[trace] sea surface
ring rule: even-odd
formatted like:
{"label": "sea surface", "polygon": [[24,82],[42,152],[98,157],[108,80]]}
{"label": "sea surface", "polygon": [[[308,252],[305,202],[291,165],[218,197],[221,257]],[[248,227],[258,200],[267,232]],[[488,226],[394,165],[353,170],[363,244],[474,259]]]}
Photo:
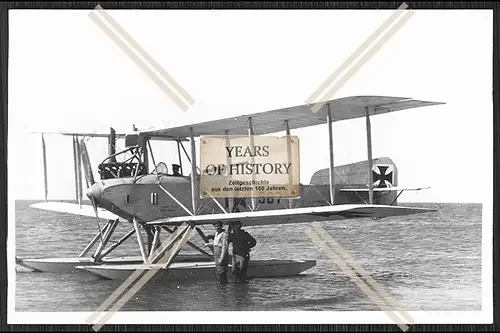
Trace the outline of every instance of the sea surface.
{"label": "sea surface", "polygon": [[[323,227],[371,277],[407,311],[481,311],[481,242],[482,208],[480,204],[404,203],[411,206],[430,207],[439,210],[434,213],[378,220],[364,219],[322,223]],[[247,285],[230,284],[223,287],[216,282],[154,283],[139,291],[121,310],[126,311],[228,311],[232,310],[273,311],[309,310],[380,311],[376,304],[326,255],[316,247],[306,234],[307,224],[244,228],[259,241],[251,256],[257,259],[316,259],[318,265],[295,277],[251,280]],[[89,274],[59,274],[31,272],[18,266],[16,270],[16,311],[95,311],[121,283],[97,278]],[[96,219],[37,210],[29,207],[34,201],[16,201],[16,257],[77,257],[98,230]],[[114,255],[140,255],[135,234]],[[118,226],[113,241],[118,240],[131,226],[123,224]],[[204,231],[209,235],[213,230],[207,227]],[[196,244],[201,245],[203,241],[196,239]]]}

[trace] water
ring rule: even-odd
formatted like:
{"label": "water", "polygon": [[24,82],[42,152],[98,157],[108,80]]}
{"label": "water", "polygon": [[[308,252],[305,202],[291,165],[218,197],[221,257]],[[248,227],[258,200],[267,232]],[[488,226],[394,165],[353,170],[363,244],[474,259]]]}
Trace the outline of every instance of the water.
{"label": "water", "polygon": [[[437,208],[437,213],[385,219],[378,221],[366,219],[327,223],[322,225],[336,241],[407,311],[481,311],[481,204],[418,204],[414,205]],[[349,277],[315,246],[305,233],[309,224],[245,228],[259,241],[253,253],[253,258],[266,259],[317,259],[317,266],[297,277],[251,280],[249,284],[220,286],[217,282],[152,284],[141,290],[123,307],[121,311],[189,311],[270,310],[274,311],[309,310],[380,311],[380,310]],[[94,311],[122,282],[98,279],[88,274],[66,274],[34,273],[18,267],[16,275],[16,311]],[[76,257],[98,230],[95,219],[37,210],[29,207],[32,201],[16,201],[16,255],[20,257]],[[129,239],[115,255],[139,255],[135,236]],[[132,226],[124,224],[118,227],[113,241],[118,239]]]}

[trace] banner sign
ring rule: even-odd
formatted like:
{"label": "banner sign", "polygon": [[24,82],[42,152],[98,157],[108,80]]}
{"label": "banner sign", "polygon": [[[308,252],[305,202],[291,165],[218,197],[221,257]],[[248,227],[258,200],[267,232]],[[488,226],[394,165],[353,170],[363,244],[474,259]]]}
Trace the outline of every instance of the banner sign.
{"label": "banner sign", "polygon": [[300,173],[299,140],[297,136],[276,137],[272,136],[201,136],[200,141],[200,190],[202,198],[245,198],[268,197],[298,197],[300,193]]}

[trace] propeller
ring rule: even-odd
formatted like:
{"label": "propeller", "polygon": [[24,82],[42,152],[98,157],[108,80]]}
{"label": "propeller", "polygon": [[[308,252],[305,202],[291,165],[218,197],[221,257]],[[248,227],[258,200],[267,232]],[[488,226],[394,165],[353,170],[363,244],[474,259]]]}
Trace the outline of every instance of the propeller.
{"label": "propeller", "polygon": [[84,170],[87,187],[87,194],[92,204],[96,218],[96,220],[100,235],[101,239],[101,242],[104,242],[103,237],[102,230],[100,226],[98,212],[97,202],[94,195],[92,195],[93,190],[92,186],[96,183],[94,179],[89,156],[85,143],[82,138],[79,143],[82,161],[83,166]]}
{"label": "propeller", "polygon": [[110,162],[116,162],[116,157],[112,155],[114,155],[116,151],[116,133],[114,129],[112,128],[110,128],[110,133],[108,141],[108,153],[110,157]]}
{"label": "propeller", "polygon": [[84,140],[82,139],[80,142],[80,147],[85,175],[86,183],[87,183],[87,187],[91,187],[95,182],[88,153]]}

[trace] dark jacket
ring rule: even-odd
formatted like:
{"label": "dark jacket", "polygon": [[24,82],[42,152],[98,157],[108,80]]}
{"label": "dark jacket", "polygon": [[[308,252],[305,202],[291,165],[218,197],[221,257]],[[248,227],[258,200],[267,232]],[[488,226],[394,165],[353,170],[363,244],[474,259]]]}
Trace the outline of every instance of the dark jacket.
{"label": "dark jacket", "polygon": [[251,248],[255,247],[257,242],[254,237],[253,237],[247,232],[241,229],[238,234],[234,233],[234,232],[229,235],[229,242],[233,244],[233,254],[237,255],[248,256],[250,252]]}

